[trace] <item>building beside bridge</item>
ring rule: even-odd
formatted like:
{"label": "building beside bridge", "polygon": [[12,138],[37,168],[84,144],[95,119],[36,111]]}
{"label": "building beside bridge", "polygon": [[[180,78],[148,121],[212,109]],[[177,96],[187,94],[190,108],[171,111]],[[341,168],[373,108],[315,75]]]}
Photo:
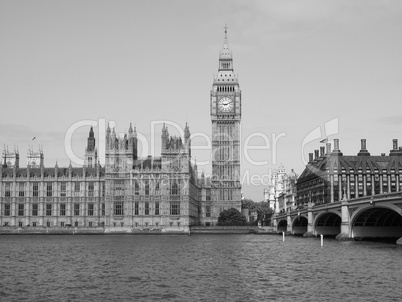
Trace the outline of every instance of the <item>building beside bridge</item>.
{"label": "building beside bridge", "polygon": [[347,199],[352,199],[360,197],[376,195],[400,191],[402,187],[402,148],[398,148],[398,142],[395,138],[393,141],[393,148],[388,155],[372,156],[366,148],[366,139],[361,139],[361,150],[355,155],[344,155],[339,148],[339,139],[334,139],[334,149],[331,151],[331,144],[327,143],[327,148],[321,146],[320,150],[315,150],[314,157],[312,153],[309,154],[309,161],[305,169],[298,179],[296,186],[297,188],[297,195],[296,202],[298,206],[307,205],[308,201],[317,204],[324,204],[342,200],[345,194]]}
{"label": "building beside bridge", "polygon": [[291,168],[291,172],[287,173],[282,163],[278,168],[273,170],[269,180],[269,184],[268,188],[264,190],[264,200],[269,203],[270,208],[277,212],[287,211],[287,210],[296,207],[296,183],[298,176]]}
{"label": "building beside bridge", "polygon": [[376,156],[370,154],[366,146],[366,140],[362,139],[360,151],[355,155],[344,155],[339,148],[339,140],[334,139],[334,150],[329,143],[309,155],[309,162],[297,181],[296,185],[297,193],[296,201],[297,207],[281,213],[276,213],[273,219],[274,224],[278,231],[285,231],[301,235],[327,235],[336,236],[341,239],[346,238],[363,238],[367,237],[396,238],[402,237],[402,148],[398,146],[398,141],[394,139],[392,148],[389,153]]}

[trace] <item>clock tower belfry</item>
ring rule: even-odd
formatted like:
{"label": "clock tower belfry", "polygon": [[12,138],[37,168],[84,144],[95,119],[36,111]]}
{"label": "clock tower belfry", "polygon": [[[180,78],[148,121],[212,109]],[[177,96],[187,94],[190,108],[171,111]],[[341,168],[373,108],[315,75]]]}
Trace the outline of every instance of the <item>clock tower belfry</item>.
{"label": "clock tower belfry", "polygon": [[212,125],[212,174],[211,181],[212,215],[213,220],[217,219],[221,211],[231,208],[235,208],[241,211],[241,194],[240,171],[240,132],[241,110],[241,91],[239,85],[238,79],[234,72],[232,53],[228,46],[227,31],[226,25],[223,47],[220,52],[218,73],[215,75],[210,96],[210,110]]}

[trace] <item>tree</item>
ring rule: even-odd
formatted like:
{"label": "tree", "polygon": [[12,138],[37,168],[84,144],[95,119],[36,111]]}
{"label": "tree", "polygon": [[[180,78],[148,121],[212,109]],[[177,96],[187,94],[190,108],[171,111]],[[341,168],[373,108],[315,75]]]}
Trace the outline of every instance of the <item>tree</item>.
{"label": "tree", "polygon": [[269,202],[266,202],[262,201],[258,203],[256,203],[257,217],[257,221],[261,221],[261,225],[263,223],[264,219],[264,217],[267,218],[271,216],[273,212],[273,211],[269,206]]}
{"label": "tree", "polygon": [[246,199],[241,200],[241,205],[242,209],[246,209],[253,210],[255,207],[255,202],[253,200],[249,199],[244,198]]}
{"label": "tree", "polygon": [[218,226],[243,226],[247,224],[247,221],[245,216],[241,214],[238,210],[234,208],[230,208],[230,209],[222,211],[219,216],[218,219]]}
{"label": "tree", "polygon": [[269,203],[267,202],[262,201],[262,202],[257,203],[256,210],[257,208],[258,217],[262,219],[266,214],[272,214],[273,212],[273,210],[269,207]]}
{"label": "tree", "polygon": [[257,225],[259,220],[262,224],[265,215],[274,213],[273,212],[273,210],[269,207],[269,203],[264,201],[258,202],[254,202],[253,200],[249,199],[246,199],[242,200],[242,209],[249,209],[250,213],[253,211],[257,211],[257,218],[254,224]]}

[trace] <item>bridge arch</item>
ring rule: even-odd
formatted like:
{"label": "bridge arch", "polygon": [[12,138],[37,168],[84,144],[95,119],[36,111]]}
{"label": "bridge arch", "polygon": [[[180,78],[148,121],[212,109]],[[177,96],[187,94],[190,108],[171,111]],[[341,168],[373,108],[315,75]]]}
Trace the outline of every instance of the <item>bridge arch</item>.
{"label": "bridge arch", "polygon": [[286,219],[282,219],[278,221],[277,230],[277,231],[282,232],[286,232],[287,230],[287,221]]}
{"label": "bridge arch", "polygon": [[370,238],[372,239],[376,238],[380,239],[382,238],[397,239],[402,237],[402,209],[392,204],[383,204],[378,206],[374,205],[370,205],[362,206],[355,210],[350,221],[351,233],[353,238],[358,239]]}
{"label": "bridge arch", "polygon": [[308,218],[304,215],[296,215],[292,220],[292,226],[291,230],[292,234],[297,235],[302,235],[306,233],[308,229],[307,230],[308,224]]}
{"label": "bridge arch", "polygon": [[331,210],[320,213],[315,217],[313,225],[314,225],[314,232],[316,235],[321,234],[325,236],[335,236],[341,233],[341,222],[342,220],[341,215],[338,211],[334,211]]}

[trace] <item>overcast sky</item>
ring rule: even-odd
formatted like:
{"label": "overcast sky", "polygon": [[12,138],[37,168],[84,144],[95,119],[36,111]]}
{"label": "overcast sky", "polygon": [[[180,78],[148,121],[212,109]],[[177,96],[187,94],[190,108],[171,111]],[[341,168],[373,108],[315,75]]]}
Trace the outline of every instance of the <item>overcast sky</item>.
{"label": "overcast sky", "polygon": [[[184,126],[187,121],[192,133],[211,134],[210,98],[213,76],[217,72],[219,51],[223,46],[224,26],[228,25],[229,46],[233,52],[235,72],[238,76],[242,93],[242,140],[250,145],[259,145],[262,149],[248,151],[248,158],[243,151],[242,174],[257,179],[282,163],[288,172],[293,168],[298,174],[302,173],[308,153],[322,146],[319,141],[328,136],[329,140],[339,137],[341,150],[348,156],[360,151],[360,138],[367,138],[367,149],[374,155],[389,153],[394,137],[402,141],[402,1],[204,1],[8,1],[0,0],[0,143],[11,149],[18,145],[22,166],[26,166],[26,153],[30,144],[36,151],[43,144],[46,166],[67,166],[70,161],[65,151],[65,135],[73,124],[85,120],[114,121],[118,132],[126,131],[131,121],[139,133],[150,140],[152,121],[169,121]],[[77,156],[83,157],[89,127],[82,127],[73,134],[72,147]],[[263,186],[247,184],[246,178],[243,188],[244,196],[258,201],[263,199]],[[209,160],[209,151],[195,149],[192,156],[201,162]],[[160,156],[160,129],[159,124],[156,128],[156,156]],[[193,140],[193,146],[206,145],[205,141],[199,137]],[[209,173],[211,164],[200,167]],[[269,139],[270,147],[266,147],[265,137]],[[276,147],[272,139],[275,135],[277,139]],[[322,133],[313,132],[320,127]]]}

